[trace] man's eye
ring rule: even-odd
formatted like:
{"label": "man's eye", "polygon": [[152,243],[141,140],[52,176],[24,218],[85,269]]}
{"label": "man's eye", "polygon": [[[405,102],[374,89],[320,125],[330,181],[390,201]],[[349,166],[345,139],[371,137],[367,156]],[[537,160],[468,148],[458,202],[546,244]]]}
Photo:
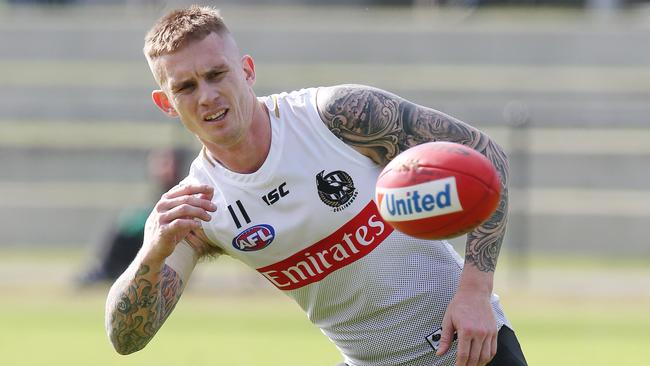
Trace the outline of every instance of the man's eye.
{"label": "man's eye", "polygon": [[207,77],[208,80],[214,80],[218,79],[224,75],[226,73],[222,72],[213,72],[208,74]]}
{"label": "man's eye", "polygon": [[182,85],[176,88],[176,92],[180,93],[185,92],[186,92],[190,91],[193,87],[193,85]]}

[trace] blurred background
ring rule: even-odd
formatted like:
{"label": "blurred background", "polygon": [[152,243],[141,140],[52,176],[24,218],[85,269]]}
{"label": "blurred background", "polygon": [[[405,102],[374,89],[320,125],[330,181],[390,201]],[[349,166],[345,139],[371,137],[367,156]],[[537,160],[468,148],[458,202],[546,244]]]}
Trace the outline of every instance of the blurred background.
{"label": "blurred background", "polygon": [[[256,58],[258,96],[310,86],[359,83],[386,89],[420,104],[441,110],[486,131],[509,152],[511,167],[511,218],[495,282],[531,365],[639,365],[650,356],[645,346],[650,340],[650,238],[650,2],[627,0],[411,0],[280,0],[229,0],[203,3],[219,6],[242,51]],[[334,347],[308,324],[301,312],[251,271],[226,258],[200,266],[176,312],[149,348],[132,357],[117,357],[103,333],[103,303],[109,285],[81,286],[81,278],[91,270],[105,251],[100,247],[117,223],[148,209],[158,198],[160,186],[151,172],[151,150],[172,149],[179,153],[179,168],[184,173],[199,147],[178,121],[165,118],[150,102],[150,93],[156,86],[141,52],[145,32],[165,11],[191,2],[147,0],[0,0],[0,330],[0,365],[75,364],[92,360],[99,365],[155,363],[162,364],[224,364],[285,364],[289,353],[297,364],[332,365],[339,361]],[[453,243],[462,254],[464,241],[456,238]]]}

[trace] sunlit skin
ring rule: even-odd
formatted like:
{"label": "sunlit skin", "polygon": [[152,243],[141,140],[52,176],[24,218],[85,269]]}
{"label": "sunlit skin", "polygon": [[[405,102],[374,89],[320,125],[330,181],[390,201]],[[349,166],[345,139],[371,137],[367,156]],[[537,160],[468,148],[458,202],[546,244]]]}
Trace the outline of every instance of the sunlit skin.
{"label": "sunlit skin", "polygon": [[213,157],[230,170],[241,173],[250,173],[256,171],[263,163],[269,151],[271,139],[270,121],[266,107],[256,98],[253,88],[255,81],[255,72],[253,59],[247,55],[241,56],[234,40],[230,34],[220,35],[212,33],[201,40],[192,42],[174,53],[165,55],[153,60],[152,69],[160,71],[161,90],[154,90],[152,97],[157,106],[170,117],[179,117],[182,122],[202,143]]}

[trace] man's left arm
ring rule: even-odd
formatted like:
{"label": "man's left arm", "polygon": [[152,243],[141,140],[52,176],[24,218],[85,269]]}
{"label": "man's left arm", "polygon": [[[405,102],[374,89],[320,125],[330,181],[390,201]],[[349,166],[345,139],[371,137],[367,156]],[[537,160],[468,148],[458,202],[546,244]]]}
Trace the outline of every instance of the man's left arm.
{"label": "man's left arm", "polygon": [[468,234],[465,252],[465,264],[458,289],[447,310],[443,324],[443,333],[439,354],[445,353],[451,344],[455,331],[458,335],[457,365],[485,365],[496,353],[497,330],[490,299],[493,287],[493,278],[498,256],[505,232],[508,203],[508,165],[505,153],[490,137],[470,125],[436,110],[420,106],[380,89],[357,85],[342,85],[319,89],[317,99],[320,115],[324,122],[335,135],[361,153],[383,166],[404,150],[419,144],[432,141],[449,141],[469,146],[486,156],[496,168],[500,177],[502,189],[500,201],[494,214],[484,223]]}

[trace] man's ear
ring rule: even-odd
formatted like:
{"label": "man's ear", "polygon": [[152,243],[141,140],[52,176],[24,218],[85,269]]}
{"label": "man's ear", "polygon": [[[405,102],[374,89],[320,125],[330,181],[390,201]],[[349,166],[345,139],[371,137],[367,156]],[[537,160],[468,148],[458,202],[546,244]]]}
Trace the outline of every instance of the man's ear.
{"label": "man's ear", "polygon": [[174,118],[178,116],[176,110],[174,109],[164,91],[160,90],[154,90],[152,93],[152,99],[156,106],[164,113],[168,116]]}
{"label": "man's ear", "polygon": [[255,71],[255,67],[253,59],[250,55],[244,55],[242,58],[242,66],[244,74],[249,85],[252,86],[254,85],[256,78]]}

